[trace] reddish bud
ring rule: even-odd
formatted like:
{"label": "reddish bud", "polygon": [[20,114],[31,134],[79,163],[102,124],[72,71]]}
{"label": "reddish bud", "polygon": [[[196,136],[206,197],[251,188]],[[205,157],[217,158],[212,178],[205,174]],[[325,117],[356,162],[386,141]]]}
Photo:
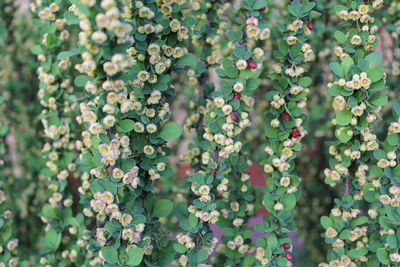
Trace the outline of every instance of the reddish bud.
{"label": "reddish bud", "polygon": [[289,243],[285,243],[280,246],[285,249],[285,250],[290,249],[290,244]]}
{"label": "reddish bud", "polygon": [[236,100],[240,100],[241,96],[241,94],[236,92],[234,94],[234,99]]}
{"label": "reddish bud", "polygon": [[255,17],[250,17],[246,19],[246,24],[253,24],[257,26],[258,26],[258,19]]}
{"label": "reddish bud", "polygon": [[247,62],[249,67],[252,69],[256,69],[257,67],[257,63],[256,62],[252,60],[248,60]]}
{"label": "reddish bud", "polygon": [[294,128],[293,127],[291,133],[293,138],[299,138],[301,135],[300,131],[298,129]]}
{"label": "reddish bud", "polygon": [[293,255],[291,254],[293,253],[287,252],[286,251],[285,256],[288,261],[293,261],[294,259]]}
{"label": "reddish bud", "polygon": [[315,28],[314,23],[311,21],[310,20],[307,24],[308,29],[311,31],[313,31]]}
{"label": "reddish bud", "polygon": [[235,112],[231,112],[230,114],[230,118],[234,121],[236,120],[237,116]]}
{"label": "reddish bud", "polygon": [[259,9],[256,11],[262,12],[266,11],[266,7],[264,7]]}
{"label": "reddish bud", "polygon": [[284,121],[289,121],[290,119],[290,115],[286,112],[284,112],[282,116]]}

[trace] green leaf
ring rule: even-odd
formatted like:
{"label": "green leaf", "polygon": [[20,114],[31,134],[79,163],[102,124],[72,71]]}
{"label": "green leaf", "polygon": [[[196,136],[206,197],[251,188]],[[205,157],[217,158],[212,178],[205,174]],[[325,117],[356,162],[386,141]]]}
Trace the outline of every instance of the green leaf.
{"label": "green leaf", "polygon": [[333,7],[334,11],[334,12],[338,12],[342,10],[348,10],[348,7],[345,5],[336,5]]}
{"label": "green leaf", "polygon": [[365,57],[365,59],[369,64],[369,69],[372,69],[378,66],[381,66],[382,64],[382,58],[381,54],[377,52],[374,52]]}
{"label": "green leaf", "polygon": [[252,5],[252,9],[255,10],[257,10],[262,8],[266,6],[267,4],[268,3],[264,0],[258,0]]}
{"label": "green leaf", "polygon": [[346,43],[347,39],[346,35],[342,32],[340,31],[336,31],[335,34],[334,33],[336,39],[339,43],[344,44]]}
{"label": "green leaf", "polygon": [[339,140],[343,143],[347,143],[352,137],[353,136],[349,136],[347,133],[348,130],[350,130],[350,128],[346,128],[341,131],[340,132],[338,136],[337,136]]}
{"label": "green leaf", "polygon": [[322,225],[324,229],[326,229],[330,227],[334,227],[334,224],[331,218],[327,216],[322,216],[320,219],[321,225]]}
{"label": "green leaf", "polygon": [[174,243],[176,244],[173,244],[173,247],[176,252],[181,253],[181,254],[186,252],[187,250],[188,249],[184,246],[178,243]]}
{"label": "green leaf", "polygon": [[53,33],[48,33],[46,36],[46,38],[45,43],[46,41],[46,46],[50,48],[54,47],[57,40],[57,36]]}
{"label": "green leaf", "polygon": [[341,231],[339,235],[339,238],[344,240],[345,239],[346,239],[350,236],[351,232],[349,229],[345,229]]}
{"label": "green leaf", "polygon": [[36,46],[32,46],[30,50],[32,54],[38,55],[39,54],[44,54],[45,52],[41,46],[39,45],[34,45]]}
{"label": "green leaf", "polygon": [[246,89],[251,91],[257,89],[259,85],[259,83],[258,79],[252,79],[254,78],[247,80],[246,83]]}
{"label": "green leaf", "polygon": [[237,77],[239,73],[238,69],[232,66],[230,66],[225,69],[226,73],[229,78],[235,78]]}
{"label": "green leaf", "polygon": [[281,52],[283,56],[286,56],[288,54],[289,46],[285,40],[280,40],[278,43],[278,48],[280,52]]}
{"label": "green leaf", "polygon": [[315,2],[311,2],[307,4],[303,7],[303,14],[310,12],[316,5],[316,4]]}
{"label": "green leaf", "polygon": [[370,169],[370,174],[374,176],[379,177],[383,175],[383,172],[381,168],[377,166],[373,165],[375,166],[371,166]]}
{"label": "green leaf", "polygon": [[169,215],[171,213],[174,206],[173,202],[167,199],[162,199],[155,202],[153,213],[153,217],[165,217]]}
{"label": "green leaf", "polygon": [[79,19],[74,13],[73,11],[67,11],[66,13],[65,11],[64,17],[66,20],[67,25],[72,25],[79,24],[80,20]]}
{"label": "green leaf", "polygon": [[387,143],[393,146],[397,146],[399,143],[399,136],[396,134],[392,134],[388,136],[387,139]]}
{"label": "green leaf", "polygon": [[57,215],[54,208],[52,208],[49,204],[45,204],[42,209],[42,212],[44,216],[52,218],[57,218]]}
{"label": "green leaf", "polygon": [[274,249],[278,246],[278,241],[276,236],[274,236],[276,235],[271,233],[271,234],[268,235],[266,239],[267,240],[267,244],[269,248]]}
{"label": "green leaf", "polygon": [[254,266],[255,257],[253,255],[250,255],[246,256],[243,262],[243,267],[247,267]]}
{"label": "green leaf", "polygon": [[130,265],[136,266],[140,264],[142,261],[144,253],[143,252],[142,248],[137,247],[135,248],[130,248],[127,253],[128,257],[127,264]]}
{"label": "green leaf", "polygon": [[193,17],[187,17],[182,21],[182,25],[187,27],[190,28],[191,26],[195,25],[196,21]]}
{"label": "green leaf", "polygon": [[387,154],[384,150],[380,149],[378,149],[374,151],[373,154],[374,156],[377,160],[384,159],[386,158]]}
{"label": "green leaf", "polygon": [[243,35],[244,34],[240,31],[235,31],[231,30],[227,32],[227,33],[229,40],[234,41],[238,41],[242,39]]}
{"label": "green leaf", "polygon": [[198,219],[192,212],[189,216],[188,221],[189,225],[194,229],[197,227],[198,221]]}
{"label": "green leaf", "polygon": [[103,256],[106,262],[110,264],[117,264],[118,262],[118,251],[115,249],[111,247],[103,247],[101,250]]}
{"label": "green leaf", "polygon": [[81,53],[82,53],[82,49],[78,48],[74,48],[69,51],[66,51],[62,52],[57,55],[57,60],[62,60],[60,59],[68,58],[73,56],[78,55]]}
{"label": "green leaf", "polygon": [[74,80],[74,84],[79,87],[81,87],[85,86],[88,81],[92,80],[94,79],[85,75],[81,75],[77,76]]}
{"label": "green leaf", "polygon": [[[262,72],[262,68],[260,68],[255,71],[248,68],[247,69],[240,71],[239,77],[245,79],[253,78],[257,78],[261,73]],[[233,77],[236,78],[236,77],[237,76]]]}
{"label": "green leaf", "polygon": [[385,105],[388,101],[388,96],[381,94],[376,94],[369,98],[368,102],[373,105],[378,107],[381,106]]}
{"label": "green leaf", "polygon": [[347,110],[341,110],[343,111],[339,111],[336,115],[336,118],[337,124],[341,126],[345,126],[349,124],[350,123],[352,119],[352,115],[351,111]]}
{"label": "green leaf", "polygon": [[347,103],[350,108],[352,108],[358,105],[358,102],[357,98],[356,98],[352,96],[348,99]]}
{"label": "green leaf", "polygon": [[29,267],[30,266],[28,261],[21,261],[20,263],[19,261],[18,267]]}
{"label": "green leaf", "polygon": [[316,19],[320,17],[320,16],[323,14],[314,10],[311,10],[309,13],[309,17],[312,19]]}
{"label": "green leaf", "polygon": [[160,91],[165,91],[169,89],[170,88],[171,80],[171,76],[169,75],[159,75],[158,78],[157,82],[155,86],[156,89]]}
{"label": "green leaf", "polygon": [[379,261],[376,259],[369,259],[367,263],[366,267],[373,267],[380,266]]}
{"label": "green leaf", "polygon": [[372,203],[375,201],[376,197],[376,193],[373,191],[368,191],[364,193],[364,198],[367,202]]}
{"label": "green leaf", "polygon": [[251,52],[244,46],[240,46],[236,48],[235,48],[232,53],[236,58],[241,59],[247,60],[247,59],[251,58]]}
{"label": "green leaf", "polygon": [[386,242],[393,248],[397,248],[398,246],[397,238],[396,235],[392,234],[393,235],[388,235],[386,239]]}
{"label": "green leaf", "polygon": [[400,101],[395,101],[393,104],[393,109],[394,113],[398,116],[400,116]]}
{"label": "green leaf", "polygon": [[377,256],[379,261],[383,264],[388,264],[390,263],[389,256],[387,252],[384,248],[379,248],[377,251]]}
{"label": "green leaf", "polygon": [[351,66],[354,65],[354,59],[353,61],[352,57],[348,56],[344,58],[342,62],[343,72],[344,70],[345,75],[347,75],[350,70]]}
{"label": "green leaf", "polygon": [[309,77],[304,77],[300,79],[299,84],[299,85],[303,87],[307,87],[311,85],[312,83],[312,79]]}
{"label": "green leaf", "polygon": [[344,71],[341,65],[337,62],[334,62],[329,64],[330,69],[338,76],[342,78],[344,77]]}
{"label": "green leaf", "polygon": [[88,6],[82,3],[77,2],[80,4],[77,4],[77,6],[80,12],[88,16],[90,16],[91,12]]}
{"label": "green leaf", "polygon": [[184,57],[179,58],[175,65],[179,68],[182,68],[186,66],[194,66],[196,63],[197,57],[193,54],[189,53],[183,56]]}
{"label": "green leaf", "polygon": [[336,85],[332,85],[328,90],[329,95],[332,96],[336,96],[341,95],[342,88],[340,86]]}
{"label": "green leaf", "polygon": [[278,266],[283,267],[288,266],[288,262],[286,258],[281,258],[283,257],[279,258],[277,262]]}
{"label": "green leaf", "polygon": [[281,199],[281,203],[283,204],[285,212],[286,210],[290,210],[294,208],[296,204],[296,196],[295,198],[294,194],[287,194]]}
{"label": "green leaf", "polygon": [[288,10],[290,14],[296,17],[300,17],[302,13],[301,10],[302,12],[302,7],[299,3],[298,1],[293,1],[291,5],[289,5]]}
{"label": "green leaf", "polygon": [[274,138],[272,139],[278,138],[279,131],[278,129],[271,126],[270,123],[268,123],[265,128],[265,136],[269,138]]}
{"label": "green leaf", "polygon": [[58,248],[61,242],[61,237],[62,239],[61,233],[57,233],[53,228],[51,228],[46,232],[45,237],[51,247],[50,247],[54,252]]}
{"label": "green leaf", "polygon": [[279,87],[275,87],[280,90],[285,90],[287,88],[289,83],[287,78],[283,77],[279,79],[279,81],[280,89]]}
{"label": "green leaf", "polygon": [[371,82],[376,82],[383,78],[384,74],[385,74],[383,68],[381,67],[377,67],[368,71],[368,77],[373,81]]}
{"label": "green leaf", "polygon": [[160,138],[161,138],[166,141],[170,141],[178,139],[182,134],[183,133],[183,129],[181,125],[179,123],[173,122],[169,122],[164,125],[161,131],[158,136]]}
{"label": "green leaf", "polygon": [[197,262],[200,263],[204,261],[208,258],[208,252],[204,249],[202,249],[198,252],[197,257]]}
{"label": "green leaf", "polygon": [[[263,203],[265,207],[268,211],[273,211],[274,201],[272,195],[268,193],[266,193],[265,195],[264,193]],[[271,179],[266,180],[269,181],[273,179]]]}
{"label": "green leaf", "polygon": [[126,133],[132,131],[134,128],[135,123],[134,121],[129,119],[126,119],[119,122],[118,125],[117,131],[119,132]]}
{"label": "green leaf", "polygon": [[400,178],[400,166],[398,166],[393,169],[393,173],[392,173],[394,177]]}
{"label": "green leaf", "polygon": [[359,217],[352,221],[352,225],[355,226],[359,226],[364,224],[368,222],[368,217],[364,216],[360,217]]}

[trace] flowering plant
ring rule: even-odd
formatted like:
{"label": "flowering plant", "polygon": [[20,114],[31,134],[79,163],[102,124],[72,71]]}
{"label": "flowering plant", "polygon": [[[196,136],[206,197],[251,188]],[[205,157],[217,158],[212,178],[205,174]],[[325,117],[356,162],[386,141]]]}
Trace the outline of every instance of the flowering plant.
{"label": "flowering plant", "polygon": [[[355,1],[177,0],[33,0],[9,1],[0,2],[0,52],[3,62],[0,72],[0,141],[0,266],[199,266],[310,266],[318,262],[320,266],[399,266],[399,160],[400,106],[397,98],[398,70],[398,3],[383,0]],[[314,245],[299,245],[302,239]]]}

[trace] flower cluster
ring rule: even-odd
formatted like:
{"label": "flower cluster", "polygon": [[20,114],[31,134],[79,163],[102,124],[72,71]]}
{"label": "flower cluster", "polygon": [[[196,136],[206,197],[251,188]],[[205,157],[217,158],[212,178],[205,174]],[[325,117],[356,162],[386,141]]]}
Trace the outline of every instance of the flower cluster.
{"label": "flower cluster", "polygon": [[[400,145],[399,140],[400,135],[399,120],[390,123],[387,134],[386,139],[382,144],[382,149],[375,152],[374,157],[376,161],[376,166],[371,166],[371,174],[377,178],[364,187],[369,189],[368,195],[363,197],[372,204],[367,213],[371,219],[371,224],[380,225],[375,229],[379,231],[378,241],[379,245],[376,250],[377,258],[382,264],[395,265],[400,263],[400,255],[398,249],[398,242],[397,237],[400,229],[393,224],[397,217],[400,204],[400,184],[399,149]],[[395,117],[399,118],[400,111],[396,108],[393,113]],[[387,162],[384,164],[381,162]]]}
{"label": "flower cluster", "polygon": [[[191,234],[179,234],[178,242],[182,245],[178,250],[187,252],[180,257],[179,261],[182,266],[190,266],[196,263],[209,266],[208,256],[212,254],[218,240],[211,233],[210,224],[216,224],[223,227],[226,231],[222,239],[222,244],[217,248],[218,254],[216,258],[212,259],[213,264],[240,264],[246,255],[253,251],[250,246],[250,237],[251,233],[246,226],[248,218],[254,213],[254,194],[250,185],[250,176],[245,171],[248,166],[247,158],[239,153],[244,153],[240,139],[242,131],[250,126],[249,116],[254,100],[251,96],[253,91],[258,87],[257,79],[262,69],[260,58],[264,52],[259,48],[255,48],[253,54],[247,41],[251,39],[264,40],[269,37],[269,30],[262,18],[260,9],[266,5],[263,0],[251,6],[245,1],[241,1],[241,7],[237,12],[245,13],[245,18],[238,31],[228,31],[230,53],[226,57],[217,71],[223,90],[214,90],[214,85],[207,85],[200,77],[201,90],[208,90],[211,94],[204,97],[204,91],[201,102],[207,104],[200,109],[201,113],[195,117],[200,125],[204,124],[204,132],[198,137],[203,139],[196,154],[194,150],[189,151],[199,158],[194,166],[195,172],[189,180],[192,184],[191,188],[195,197],[192,203],[188,208],[189,214],[187,220],[188,227],[183,227]],[[193,253],[197,255],[197,261],[189,256]],[[223,5],[220,9],[222,13],[227,6]],[[206,14],[214,12],[210,9]],[[206,57],[206,65],[210,63]],[[253,10],[246,13],[246,9]],[[261,3],[262,7],[256,8]]]}
{"label": "flower cluster", "polygon": [[[390,205],[391,199],[382,185],[382,168],[394,168],[397,164],[395,150],[383,152],[374,125],[382,106],[387,103],[388,97],[382,93],[386,83],[381,56],[376,52],[371,52],[376,48],[378,40],[374,35],[378,29],[371,14],[373,10],[382,6],[382,1],[373,1],[371,6],[360,2],[352,3],[350,7],[340,6],[337,15],[349,25],[347,32],[336,31],[335,37],[341,45],[335,48],[335,53],[341,62],[335,62],[328,64],[334,73],[336,80],[328,85],[330,94],[333,98],[332,105],[337,116],[332,120],[332,124],[336,126],[335,134],[338,140],[329,147],[329,152],[334,158],[330,160],[330,168],[325,170],[326,177],[325,182],[332,186],[344,183],[344,195],[341,199],[337,199],[329,217],[324,215],[321,219],[321,224],[326,230],[324,234],[325,241],[332,246],[328,256],[329,263],[323,263],[319,266],[358,266],[365,263],[374,265],[389,264],[389,257],[381,238],[387,233],[386,225],[380,225],[380,217],[385,213],[379,206],[384,205]],[[362,211],[362,207],[368,207],[367,215]],[[374,157],[377,161],[377,166],[372,165]],[[378,190],[382,192],[380,196],[375,194]],[[392,193],[397,190],[392,188]]]}
{"label": "flower cluster", "polygon": [[[221,239],[223,244],[219,245],[217,249],[218,254],[214,264],[218,265],[222,264],[241,265],[249,258],[249,254],[253,254],[255,250],[254,245],[251,241],[251,236],[252,230],[248,224],[249,218],[255,214],[255,208],[259,200],[259,193],[257,189],[250,184],[250,176],[247,169],[253,164],[250,159],[250,151],[245,142],[245,133],[242,133],[238,136],[243,144],[238,157],[239,159],[240,171],[237,171],[237,166],[234,161],[231,161],[231,170],[224,175],[225,176],[218,185],[217,189],[222,208],[221,211],[222,217],[219,225],[224,228],[224,234]],[[248,94],[249,90],[254,91],[250,95],[255,94],[260,86],[259,77],[262,71],[265,67],[263,61],[265,53],[264,48],[267,40],[270,36],[270,31],[265,17],[269,15],[266,1],[257,1],[255,4],[248,1],[242,1],[241,7],[246,17],[246,29],[242,40],[237,40],[236,37],[228,34],[228,38],[237,46],[232,47],[233,56],[238,57],[243,43],[247,48],[248,52],[252,52],[252,57],[248,59],[246,54],[242,52],[242,57],[246,58],[247,67],[243,69],[242,60],[238,60],[235,65],[240,70],[255,73],[249,77],[239,73],[239,77],[243,76],[246,80],[245,82],[237,81],[233,84],[234,99],[241,95],[241,99]],[[250,98],[249,118],[241,116],[243,120],[238,123],[241,128],[249,127],[252,123],[250,119],[253,112],[254,99]],[[234,117],[231,112],[231,119],[235,119],[235,115]],[[253,81],[257,78],[257,82]],[[230,229],[226,226],[229,225]]]}
{"label": "flower cluster", "polygon": [[387,80],[388,88],[391,92],[393,98],[396,98],[396,93],[395,89],[400,75],[400,64],[399,60],[400,52],[399,46],[400,38],[399,39],[400,31],[400,4],[392,1],[386,1],[387,8],[381,9],[382,22],[385,24],[385,34],[386,34],[383,40],[383,44],[382,46],[384,51],[390,51],[388,59],[385,63],[388,67],[387,76]]}
{"label": "flower cluster", "polygon": [[19,262],[19,258],[15,257],[18,245],[18,239],[13,238],[12,233],[13,235],[12,227],[13,215],[12,211],[7,209],[6,200],[7,202],[6,196],[3,190],[0,190],[0,206],[2,210],[3,210],[1,214],[2,226],[0,227],[0,231],[2,234],[2,244],[1,242],[0,247],[2,258],[0,262],[0,266],[17,266]]}
{"label": "flower cluster", "polygon": [[[85,130],[82,134],[82,142],[78,141],[77,146],[82,150],[81,164],[90,170],[82,175],[83,182],[80,191],[81,195],[90,197],[89,204],[83,211],[86,216],[92,217],[96,214],[97,227],[95,234],[97,245],[104,248],[99,254],[97,247],[89,249],[90,265],[94,266],[98,264],[115,260],[110,257],[107,252],[107,241],[111,232],[100,222],[117,220],[121,232],[131,229],[132,215],[123,211],[117,203],[116,188],[111,190],[113,184],[109,185],[108,190],[103,189],[98,182],[109,176],[118,181],[125,175],[124,171],[113,167],[119,158],[128,158],[132,153],[128,147],[130,140],[126,135],[113,135],[109,134],[117,121],[115,114],[118,110],[125,112],[129,111],[130,107],[121,110],[124,105],[132,104],[126,91],[125,82],[121,79],[112,79],[122,72],[126,72],[134,62],[128,58],[125,51],[121,48],[109,56],[99,58],[95,56],[107,45],[112,43],[116,46],[124,44],[128,46],[132,44],[133,40],[129,39],[128,35],[133,29],[131,25],[125,21],[124,17],[130,15],[123,12],[129,10],[129,5],[125,2],[125,6],[121,7],[115,1],[85,1],[85,9],[74,6],[73,11],[75,16],[79,18],[80,23],[79,44],[85,49],[81,55],[83,62],[76,65],[75,68],[84,75],[77,77],[75,81],[78,86],[83,86],[89,96],[88,101],[80,103],[81,116],[77,120],[85,125]],[[98,153],[100,165],[90,166],[92,157],[89,153]],[[101,8],[95,14],[91,14],[89,10],[97,8],[97,4]],[[130,185],[129,178],[124,180],[123,185]],[[89,180],[91,175],[98,179],[93,181]],[[100,134],[108,138],[99,139]],[[136,242],[141,240],[140,233]],[[95,23],[91,21],[93,15]],[[128,167],[135,168],[134,164]],[[127,239],[125,234],[123,240]],[[108,170],[105,166],[110,166]]]}
{"label": "flower cluster", "polygon": [[[76,241],[78,237],[78,226],[71,222],[61,224],[61,218],[55,214],[64,213],[72,218],[73,197],[68,190],[67,184],[77,180],[77,169],[74,157],[76,128],[73,119],[76,115],[77,103],[71,77],[72,71],[71,57],[61,54],[70,47],[70,31],[64,16],[68,6],[58,4],[51,1],[43,1],[31,6],[32,12],[36,13],[40,20],[43,33],[41,44],[35,47],[38,59],[41,64],[37,71],[40,83],[38,95],[43,109],[40,115],[46,141],[41,152],[46,161],[46,168],[41,172],[48,178],[49,203],[43,207],[41,217],[42,221],[47,224],[45,245],[49,253],[44,257],[40,259],[40,265],[49,266],[55,264],[55,259],[51,254],[59,249],[61,238],[68,238]],[[65,264],[81,261],[78,256],[79,247],[65,247],[61,252]]]}
{"label": "flower cluster", "polygon": [[[181,161],[191,164],[191,169],[187,173],[188,176],[192,176],[197,172],[201,170],[203,164],[207,164],[212,161],[212,157],[209,152],[209,148],[201,145],[201,142],[206,141],[206,137],[213,140],[209,130],[204,129],[206,119],[209,115],[210,111],[215,105],[210,97],[215,90],[211,79],[210,70],[222,63],[222,56],[220,43],[224,36],[224,32],[227,28],[227,23],[221,17],[225,11],[230,8],[230,4],[221,4],[218,0],[214,3],[206,2],[204,3],[194,2],[192,6],[194,11],[196,21],[191,38],[192,44],[194,48],[201,47],[201,53],[200,64],[194,65],[188,72],[189,77],[190,89],[193,93],[193,97],[198,97],[194,100],[190,100],[190,114],[186,121],[184,129],[189,132],[195,130],[197,137],[194,143],[190,143],[189,150],[186,154],[181,156]],[[188,221],[189,229],[182,227],[185,231],[190,232],[199,218],[204,223],[203,227],[204,231],[210,232],[209,225],[217,223],[221,214],[215,209],[208,211],[206,209],[198,210],[195,202],[192,202],[196,205],[190,205],[186,210],[190,213],[179,219]],[[215,201],[214,186],[197,181],[191,181],[190,190],[187,195],[186,199],[197,198],[201,203],[210,204]],[[180,246],[176,247],[176,250],[179,254],[186,250],[192,250],[199,246],[199,238],[202,232],[198,231],[195,235],[178,233],[177,240]],[[208,251],[206,255],[211,254],[215,247],[218,241],[214,236],[202,241]],[[186,255],[181,255],[178,260],[180,265],[185,266],[190,262]]]}
{"label": "flower cluster", "polygon": [[[0,184],[0,222],[1,220],[0,229],[1,240],[0,245],[0,252],[2,256],[0,262],[0,266],[3,267],[9,266],[14,267],[19,264],[19,258],[15,256],[17,256],[18,239],[14,238],[13,225],[12,227],[14,214],[10,208],[8,202],[10,201],[9,197],[5,194],[4,175],[3,171],[0,172],[2,180]],[[5,166],[6,164],[5,141],[5,137],[8,132],[8,125],[4,120],[0,120],[0,165],[2,171]],[[0,111],[4,112],[4,108],[5,104],[2,96],[0,96]]]}
{"label": "flower cluster", "polygon": [[[151,262],[161,261],[168,256],[158,252],[168,245],[160,227],[159,217],[165,217],[172,211],[173,203],[166,199],[156,200],[154,193],[154,182],[170,174],[170,169],[166,167],[170,151],[165,142],[178,138],[182,129],[175,123],[167,123],[171,112],[168,98],[175,93],[171,83],[171,72],[188,64],[192,58],[184,45],[191,27],[181,20],[181,10],[187,7],[186,1],[124,1],[120,2],[112,1],[84,1],[85,9],[78,5],[73,11],[80,21],[79,41],[82,51],[81,56],[83,61],[74,67],[82,74],[75,79],[75,83],[85,89],[88,97],[80,105],[81,115],[77,120],[86,127],[79,146],[82,152],[80,159],[86,170],[81,189],[82,198],[86,206],[84,210],[85,215],[96,218],[97,226],[94,230],[97,243],[88,247],[93,256],[89,264],[117,263],[129,265],[134,261],[139,264],[146,255]],[[120,262],[118,255],[126,255],[125,261]]]}
{"label": "flower cluster", "polygon": [[[256,226],[257,231],[267,233],[267,237],[258,239],[257,243],[259,247],[257,249],[256,258],[260,266],[278,266],[290,264],[293,260],[291,240],[287,236],[288,232],[294,231],[291,215],[291,211],[295,206],[300,194],[299,186],[301,179],[294,172],[294,160],[296,156],[296,152],[300,151],[302,146],[301,141],[306,133],[303,124],[306,118],[303,110],[306,106],[307,97],[311,83],[311,78],[303,76],[305,70],[301,65],[316,58],[308,41],[308,37],[314,28],[309,13],[315,6],[315,2],[305,3],[294,1],[288,8],[291,20],[287,22],[282,38],[278,44],[279,52],[275,56],[280,63],[273,66],[274,75],[273,90],[269,90],[266,95],[269,105],[264,119],[266,123],[265,132],[267,143],[264,150],[267,154],[267,159],[260,161],[267,176],[267,185],[263,203],[269,214],[264,217],[264,222]],[[287,65],[287,61],[292,64]]]}
{"label": "flower cluster", "polygon": [[[293,257],[294,243],[289,236],[296,226],[302,228],[295,238],[307,240],[307,265],[323,262],[319,266],[399,266],[400,176],[400,102],[396,100],[399,71],[399,4],[389,0],[350,0],[342,2],[302,0],[283,1],[247,0],[233,1],[201,0],[31,0],[31,15],[24,1],[0,0],[0,54],[4,66],[0,71],[0,162],[0,266],[179,266],[193,267],[228,266],[292,266],[301,263]],[[267,177],[265,186],[259,189],[253,185],[249,173],[258,172],[258,165],[252,162],[259,162]],[[262,221],[252,228],[250,220],[263,206],[268,210]],[[177,122],[188,109],[188,115],[183,127]],[[256,242],[251,241],[255,229],[259,234]],[[338,43],[333,46],[329,38],[332,34]],[[179,157],[184,166],[174,166]],[[332,113],[332,120],[326,120],[326,114]],[[215,228],[222,229],[222,236],[215,232]],[[329,246],[321,246],[321,237]],[[326,261],[322,255],[328,249]],[[189,142],[187,153],[182,152]],[[320,182],[321,175],[327,185]]]}

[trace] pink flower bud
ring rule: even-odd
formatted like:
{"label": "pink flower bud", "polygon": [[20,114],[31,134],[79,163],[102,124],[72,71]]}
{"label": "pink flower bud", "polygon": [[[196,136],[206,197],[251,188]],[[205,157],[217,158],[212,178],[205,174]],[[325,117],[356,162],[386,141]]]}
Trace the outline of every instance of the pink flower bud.
{"label": "pink flower bud", "polygon": [[254,17],[249,17],[248,19],[247,17],[246,24],[253,24],[257,26],[258,26],[258,19]]}

